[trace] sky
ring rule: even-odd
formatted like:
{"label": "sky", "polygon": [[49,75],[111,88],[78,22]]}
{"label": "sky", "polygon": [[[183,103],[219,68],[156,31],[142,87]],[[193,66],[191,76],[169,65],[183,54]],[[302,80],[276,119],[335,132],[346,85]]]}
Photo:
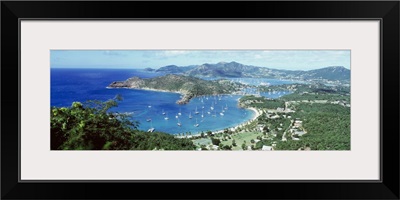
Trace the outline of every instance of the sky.
{"label": "sky", "polygon": [[220,62],[231,62],[233,61],[244,64],[277,69],[296,70],[308,70],[317,69],[330,66],[342,66],[350,70],[350,50],[228,50],[135,50],[51,50],[50,55],[50,60],[51,68],[124,68],[139,69],[148,67],[157,69],[164,66],[171,65],[183,66],[194,65],[200,65],[206,63],[212,64]]}

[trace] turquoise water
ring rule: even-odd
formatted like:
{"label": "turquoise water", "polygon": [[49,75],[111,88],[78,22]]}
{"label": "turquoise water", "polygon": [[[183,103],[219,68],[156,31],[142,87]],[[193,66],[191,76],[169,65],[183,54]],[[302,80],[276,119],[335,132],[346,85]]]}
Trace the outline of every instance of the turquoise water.
{"label": "turquoise water", "polygon": [[[88,100],[99,100],[104,101],[114,98],[118,93],[125,99],[119,103],[118,107],[112,109],[112,111],[132,114],[132,120],[139,121],[139,129],[147,131],[148,129],[153,128],[157,131],[166,132],[172,134],[177,134],[190,132],[194,134],[202,132],[219,130],[232,127],[247,121],[254,117],[255,113],[252,111],[238,107],[238,99],[242,96],[236,95],[227,95],[199,97],[192,99],[187,105],[179,105],[175,103],[180,98],[180,94],[174,93],[160,92],[129,89],[109,89],[105,88],[113,81],[122,81],[134,76],[145,78],[149,78],[164,75],[159,73],[147,72],[142,70],[128,69],[51,69],[51,106],[69,106],[75,101],[84,102]],[[263,79],[257,79],[246,78],[242,79],[230,79],[254,85],[265,83],[270,85],[289,84],[294,82],[285,80]],[[291,93],[288,90],[274,93],[261,93],[260,95],[270,98],[277,98],[283,95]],[[179,122],[182,126],[177,126]]]}
{"label": "turquoise water", "polygon": [[[116,107],[111,110],[123,113],[132,113],[132,119],[139,122],[139,129],[146,130],[153,128],[157,131],[166,132],[172,134],[176,134],[190,132],[194,134],[202,131],[215,130],[219,130],[237,125],[251,119],[255,113],[250,110],[240,108],[237,106],[240,96],[236,95],[228,95],[201,97],[195,98],[185,105],[179,105],[175,103],[180,97],[180,94],[172,93],[127,89],[109,89],[105,88],[113,81],[121,81],[134,76],[138,76],[144,78],[149,78],[162,75],[162,74],[130,69],[51,69],[51,106],[69,106],[75,101],[84,102],[88,100],[99,100],[103,101],[114,98],[118,93],[125,99]],[[215,110],[210,110],[212,105]],[[182,123],[179,127],[177,122]],[[196,107],[199,114],[196,114]],[[192,115],[191,120],[188,115]],[[198,126],[196,127],[196,118]],[[168,120],[164,119],[168,116]]]}

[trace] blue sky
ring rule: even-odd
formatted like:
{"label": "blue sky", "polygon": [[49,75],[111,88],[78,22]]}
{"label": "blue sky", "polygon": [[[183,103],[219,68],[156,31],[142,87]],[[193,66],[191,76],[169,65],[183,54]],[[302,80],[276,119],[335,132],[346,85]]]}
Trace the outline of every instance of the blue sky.
{"label": "blue sky", "polygon": [[145,68],[149,67],[158,69],[157,68],[168,65],[176,65],[181,66],[194,65],[198,65],[206,63],[217,63],[222,61],[227,62],[235,61],[244,64],[278,69],[297,70],[308,70],[321,68],[331,66],[341,66],[350,69],[350,50],[256,50],[191,50],[51,50],[50,58],[51,64],[51,68]]}

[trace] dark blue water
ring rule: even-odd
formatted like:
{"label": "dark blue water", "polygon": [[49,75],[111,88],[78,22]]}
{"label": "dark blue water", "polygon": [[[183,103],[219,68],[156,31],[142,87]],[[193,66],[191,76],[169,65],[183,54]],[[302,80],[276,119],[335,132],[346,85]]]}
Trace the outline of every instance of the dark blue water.
{"label": "dark blue water", "polygon": [[[138,76],[142,78],[149,78],[162,75],[162,74],[130,69],[51,69],[51,106],[71,106],[72,102],[77,101],[84,102],[88,100],[99,100],[104,101],[114,98],[118,93],[125,99],[116,107],[111,110],[123,113],[133,113],[132,119],[140,122],[139,129],[144,130],[151,128],[155,128],[156,130],[174,134],[190,132],[194,134],[203,131],[211,130],[212,131],[232,127],[249,120],[255,115],[251,110],[239,108],[237,105],[240,96],[234,95],[228,95],[201,97],[192,99],[190,103],[186,105],[177,105],[175,102],[180,98],[180,94],[171,93],[126,89],[109,89],[105,88],[113,81],[122,81],[134,76]],[[177,122],[182,123],[179,127]],[[212,106],[215,110],[210,110]],[[196,128],[195,124],[200,124]],[[191,114],[192,118],[188,118]]]}

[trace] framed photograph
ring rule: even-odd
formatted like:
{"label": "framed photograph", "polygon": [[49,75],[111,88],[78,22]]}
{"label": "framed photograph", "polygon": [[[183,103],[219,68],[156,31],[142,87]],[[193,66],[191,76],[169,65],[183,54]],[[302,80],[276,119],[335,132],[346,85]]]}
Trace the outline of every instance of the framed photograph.
{"label": "framed photograph", "polygon": [[[1,199],[162,198],[210,198],[209,192],[197,192],[194,196],[193,190],[202,187],[214,190],[212,198],[333,199],[399,199],[399,81],[399,1],[376,1],[336,2],[327,1],[285,2],[260,1],[256,2],[140,2],[133,1],[111,2],[24,2],[2,1],[2,64]],[[148,186],[157,190],[175,191],[147,193]],[[154,6],[164,9],[160,11],[153,10]]]}

